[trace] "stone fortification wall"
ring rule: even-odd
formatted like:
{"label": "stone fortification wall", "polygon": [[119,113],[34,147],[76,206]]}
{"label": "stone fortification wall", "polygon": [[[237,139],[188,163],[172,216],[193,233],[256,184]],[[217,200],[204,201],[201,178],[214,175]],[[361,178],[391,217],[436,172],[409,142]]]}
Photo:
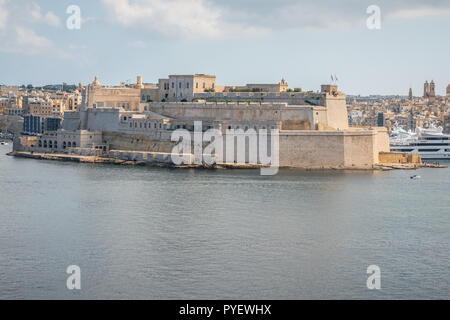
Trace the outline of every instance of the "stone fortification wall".
{"label": "stone fortification wall", "polygon": [[116,132],[103,132],[103,141],[108,144],[110,150],[127,150],[134,151],[155,152],[159,152],[170,153],[175,145],[175,143],[168,141],[154,140],[145,135],[130,135],[122,133]]}

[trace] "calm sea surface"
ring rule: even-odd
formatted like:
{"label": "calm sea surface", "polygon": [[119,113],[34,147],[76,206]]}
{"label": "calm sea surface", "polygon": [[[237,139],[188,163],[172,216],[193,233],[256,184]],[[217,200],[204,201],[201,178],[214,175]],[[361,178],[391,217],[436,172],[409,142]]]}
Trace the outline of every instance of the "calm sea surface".
{"label": "calm sea surface", "polygon": [[[101,298],[176,299],[306,299],[314,298],[397,299],[450,299],[450,169],[422,169],[417,171],[357,172],[283,170],[275,177],[261,177],[257,171],[206,171],[91,165],[12,158],[5,155],[11,146],[0,146],[0,298],[63,299]],[[66,287],[66,267],[77,264],[81,269],[81,291],[69,291]],[[366,286],[368,265],[378,265],[381,270],[381,290],[368,290]],[[410,180],[412,174],[420,174],[421,180]]]}

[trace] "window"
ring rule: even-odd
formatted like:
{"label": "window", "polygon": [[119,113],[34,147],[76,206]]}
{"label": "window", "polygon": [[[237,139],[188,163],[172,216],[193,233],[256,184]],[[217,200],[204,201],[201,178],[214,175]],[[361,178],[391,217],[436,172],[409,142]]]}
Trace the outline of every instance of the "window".
{"label": "window", "polygon": [[207,88],[206,87],[206,83],[204,81],[203,83],[203,89]]}
{"label": "window", "polygon": [[76,146],[76,142],[73,142],[72,145],[75,149]]}
{"label": "window", "polygon": [[198,82],[196,82],[196,87],[198,90]]}
{"label": "window", "polygon": [[140,128],[142,128],[142,121],[140,124]]}
{"label": "window", "polygon": [[172,89],[174,89],[174,85],[175,85],[173,81],[172,83]]}
{"label": "window", "polygon": [[132,127],[132,123],[130,121],[129,125],[130,129]]}
{"label": "window", "polygon": [[189,88],[189,83],[186,83],[186,86],[188,90]]}
{"label": "window", "polygon": [[72,144],[71,142],[68,142],[68,147],[71,148]]}

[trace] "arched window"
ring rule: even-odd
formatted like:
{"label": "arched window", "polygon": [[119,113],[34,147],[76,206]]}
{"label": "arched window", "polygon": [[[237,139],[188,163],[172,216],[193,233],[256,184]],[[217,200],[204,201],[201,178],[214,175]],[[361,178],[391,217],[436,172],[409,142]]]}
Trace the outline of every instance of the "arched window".
{"label": "arched window", "polygon": [[57,145],[57,141],[54,141],[54,148],[57,148],[58,144]]}
{"label": "arched window", "polygon": [[44,148],[47,148],[47,142],[48,141],[44,140]]}
{"label": "arched window", "polygon": [[68,142],[68,147],[71,148],[71,142]]}
{"label": "arched window", "polygon": [[48,143],[48,147],[51,148],[53,148],[53,144],[52,141],[49,141]]}
{"label": "arched window", "polygon": [[66,141],[64,141],[63,144],[63,149],[66,149]]}
{"label": "arched window", "polygon": [[76,146],[76,142],[73,142],[72,145],[75,149]]}
{"label": "arched window", "polygon": [[38,145],[40,147],[42,147],[42,140],[39,140]]}

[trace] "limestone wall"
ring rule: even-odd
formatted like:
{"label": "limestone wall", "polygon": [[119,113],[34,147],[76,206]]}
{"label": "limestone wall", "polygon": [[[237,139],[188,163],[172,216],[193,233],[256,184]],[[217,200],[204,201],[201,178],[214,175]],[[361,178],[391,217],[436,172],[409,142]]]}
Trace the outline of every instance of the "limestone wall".
{"label": "limestone wall", "polygon": [[382,139],[376,130],[344,131],[313,131],[284,131],[280,132],[280,166],[305,167],[369,167],[379,162],[378,158],[379,146],[374,143],[378,139]]}
{"label": "limestone wall", "polygon": [[293,130],[310,129],[314,129],[319,123],[326,124],[326,110],[324,107],[302,106],[289,106],[285,103],[243,103],[239,104],[235,103],[182,103],[152,103],[147,105],[147,110],[172,118],[183,120],[206,120],[223,121],[227,120],[255,122],[266,121],[287,121],[285,127]]}
{"label": "limestone wall", "polygon": [[137,110],[139,105],[141,101],[141,89],[129,88],[117,88],[95,87],[90,87],[86,88],[83,92],[84,103],[87,107],[91,107],[95,105],[102,107],[106,107],[110,108],[115,107],[122,107],[126,110]]}
{"label": "limestone wall", "polygon": [[279,138],[280,146],[280,166],[303,167],[333,167],[344,166],[344,158],[343,135],[335,132],[303,131],[296,131],[290,132],[282,131]]}
{"label": "limestone wall", "polygon": [[340,95],[334,96],[327,93],[325,101],[325,106],[327,110],[327,125],[336,129],[344,130],[348,128],[348,114],[346,104],[346,99],[345,95]]}
{"label": "limestone wall", "polygon": [[175,143],[168,141],[153,140],[149,137],[145,135],[130,135],[122,133],[114,132],[103,132],[103,141],[108,144],[110,150],[128,150],[150,152],[159,152],[170,153],[172,150]]}
{"label": "limestone wall", "polygon": [[413,163],[418,164],[422,163],[422,161],[420,155],[416,154],[398,153],[389,153],[381,152],[379,155],[379,163],[382,164],[389,164],[402,163],[400,164],[409,163]]}

